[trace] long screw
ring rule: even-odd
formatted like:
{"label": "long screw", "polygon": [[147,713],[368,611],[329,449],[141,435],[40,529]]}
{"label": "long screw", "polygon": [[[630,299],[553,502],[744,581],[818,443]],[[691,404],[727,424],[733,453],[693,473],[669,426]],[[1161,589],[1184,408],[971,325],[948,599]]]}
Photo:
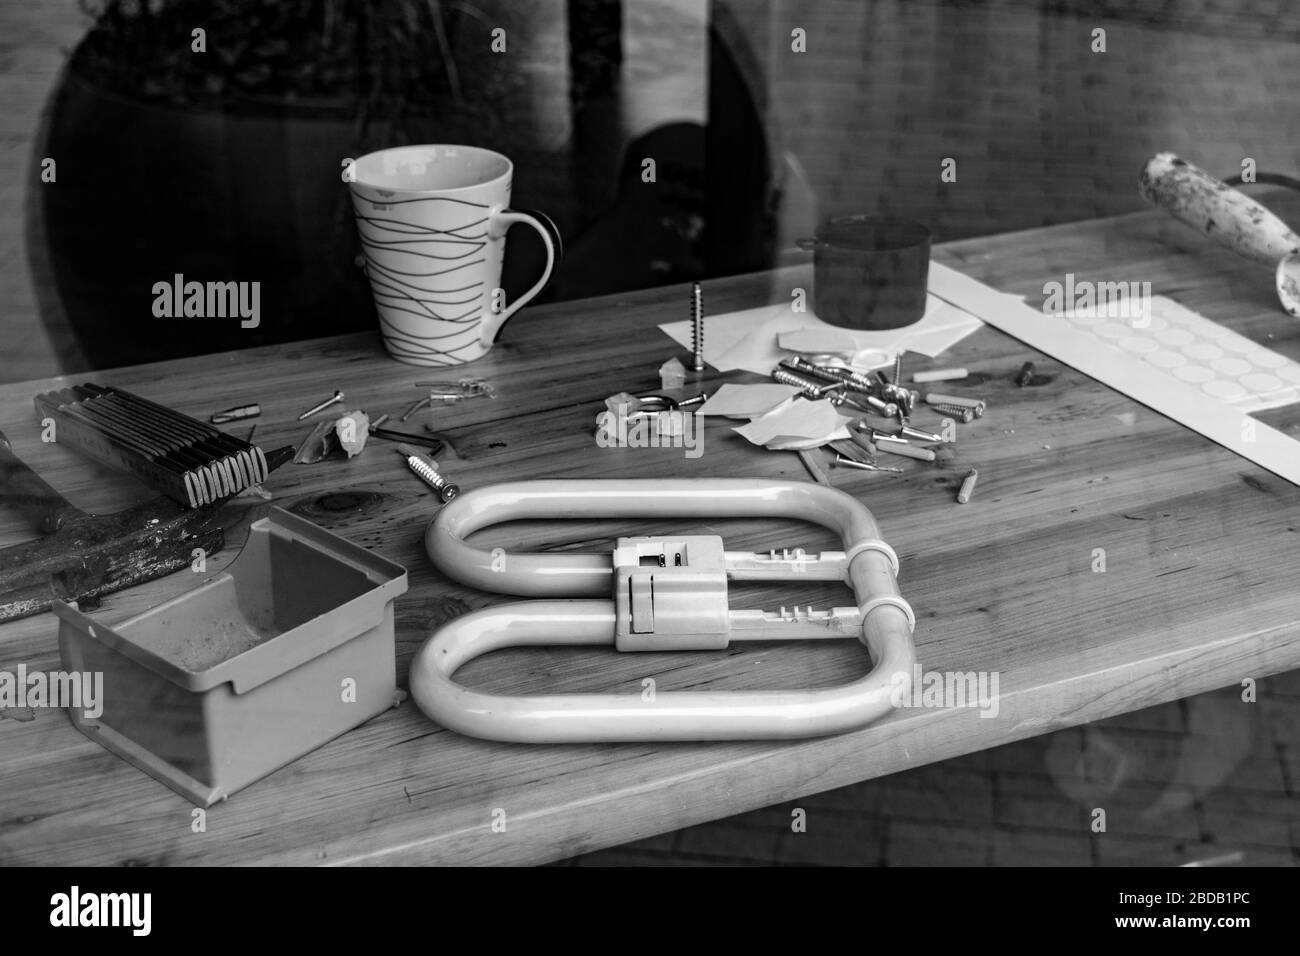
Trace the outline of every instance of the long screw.
{"label": "long screw", "polygon": [[702,302],[702,289],[699,282],[693,282],[691,307],[692,317],[693,371],[700,372],[705,371],[704,351],[704,318]]}
{"label": "long screw", "polygon": [[695,396],[678,401],[676,407],[677,410],[685,409],[702,404],[710,397],[708,392],[702,392]]}
{"label": "long screw", "polygon": [[336,391],[333,397],[315,406],[298,416],[298,420],[302,421],[326,408],[343,401],[344,395],[343,391]]}
{"label": "long screw", "polygon": [[827,381],[835,381],[842,382],[855,390],[871,394],[874,387],[870,379],[849,369],[835,366],[817,365],[797,356],[793,356],[783,360],[780,364],[794,372]]}
{"label": "long screw", "polygon": [[898,406],[891,402],[882,402],[868,391],[872,384],[850,370],[824,367],[799,358],[783,359],[780,367],[814,386],[813,377],[828,383],[829,388],[851,389],[858,395],[832,395],[831,401],[837,405],[849,405],[861,411],[869,411],[892,420],[898,413]]}
{"label": "long screw", "polygon": [[[816,365],[796,356],[784,360],[780,363],[782,367],[799,375],[831,382],[838,382],[859,394],[857,398],[844,397],[842,401],[867,412],[860,403],[865,402],[871,411],[886,418],[905,417],[910,411],[910,405],[913,393],[884,383],[874,382],[869,377],[845,368]],[[883,398],[872,393],[878,389],[882,392]]]}
{"label": "long screw", "polygon": [[437,492],[444,503],[449,502],[459,494],[459,487],[455,484],[449,482],[437,471],[437,462],[426,458],[415,449],[404,443],[397,445],[398,452],[406,456],[406,462],[411,470]]}
{"label": "long screw", "polygon": [[819,399],[825,397],[830,393],[844,388],[843,382],[820,383],[801,376],[785,368],[778,367],[770,374],[774,381],[798,388],[805,397],[812,399]]}

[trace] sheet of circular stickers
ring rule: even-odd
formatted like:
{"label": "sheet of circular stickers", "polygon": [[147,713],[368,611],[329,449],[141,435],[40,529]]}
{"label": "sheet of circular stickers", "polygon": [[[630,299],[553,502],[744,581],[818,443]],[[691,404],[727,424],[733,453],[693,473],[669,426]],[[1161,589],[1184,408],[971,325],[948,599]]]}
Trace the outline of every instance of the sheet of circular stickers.
{"label": "sheet of circular stickers", "polygon": [[1289,404],[1300,400],[1300,364],[1227,328],[1166,297],[1153,295],[1149,300],[1149,313],[1133,318],[1112,318],[1096,312],[1065,312],[1065,317],[1077,328],[1122,351],[1140,357],[1152,370],[1247,413]]}
{"label": "sheet of circular stickers", "polygon": [[1252,417],[1254,412],[1295,402],[1300,396],[1300,367],[1297,363],[1167,298],[1154,296],[1144,298],[1151,306],[1121,319],[1104,311],[1045,314],[1042,302],[1033,306],[1017,296],[998,291],[937,261],[930,264],[929,291],[1036,349],[1125,394],[1300,487],[1300,443],[1284,432]]}

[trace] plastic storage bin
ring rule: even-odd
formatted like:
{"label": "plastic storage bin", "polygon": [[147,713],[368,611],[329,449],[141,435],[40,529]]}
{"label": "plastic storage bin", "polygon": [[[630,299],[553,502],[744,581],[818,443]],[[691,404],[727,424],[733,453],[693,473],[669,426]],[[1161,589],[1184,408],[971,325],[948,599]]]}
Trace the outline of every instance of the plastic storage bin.
{"label": "plastic storage bin", "polygon": [[244,549],[225,571],[184,594],[110,628],[66,603],[56,602],[61,658],[67,671],[103,672],[103,711],[96,721],[70,709],[74,725],[100,744],[199,804],[211,805],[387,709],[396,701],[393,600],[408,589],[405,568],[281,509],[271,507],[269,515],[253,522]]}

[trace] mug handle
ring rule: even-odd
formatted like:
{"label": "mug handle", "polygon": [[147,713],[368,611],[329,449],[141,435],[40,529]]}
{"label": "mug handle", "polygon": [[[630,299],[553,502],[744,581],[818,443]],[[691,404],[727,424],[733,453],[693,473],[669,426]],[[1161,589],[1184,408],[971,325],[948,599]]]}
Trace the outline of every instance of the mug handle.
{"label": "mug handle", "polygon": [[543,273],[536,283],[512,304],[498,313],[489,313],[482,321],[480,339],[484,346],[491,346],[502,325],[520,308],[529,302],[544,289],[553,274],[557,261],[562,255],[560,234],[552,221],[544,214],[534,210],[515,210],[499,207],[490,211],[489,236],[494,239],[504,237],[510,225],[516,223],[527,224],[536,230],[542,239],[546,250],[547,260]]}

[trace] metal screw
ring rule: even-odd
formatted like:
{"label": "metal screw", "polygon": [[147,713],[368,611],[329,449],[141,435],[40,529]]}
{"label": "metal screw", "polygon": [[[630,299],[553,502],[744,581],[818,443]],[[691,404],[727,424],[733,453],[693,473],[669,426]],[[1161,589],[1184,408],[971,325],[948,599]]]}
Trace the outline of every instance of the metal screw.
{"label": "metal screw", "polygon": [[431,487],[439,493],[441,500],[445,503],[450,501],[459,494],[459,487],[455,484],[447,482],[437,471],[437,462],[426,458],[415,449],[404,443],[400,443],[397,447],[398,452],[406,456],[408,467]]}
{"label": "metal screw", "polygon": [[799,389],[804,396],[811,399],[820,399],[826,397],[830,392],[842,390],[845,386],[843,382],[819,383],[792,372],[785,368],[776,368],[771,374],[772,379],[779,383],[793,386]]}
{"label": "metal screw", "polygon": [[[834,401],[845,403],[865,411],[869,410],[884,417],[906,419],[919,395],[890,384],[878,372],[869,376],[844,368],[834,366],[816,365],[798,357],[793,357],[780,362],[782,367],[797,374],[831,382],[836,382],[860,394],[855,397],[844,396]],[[862,401],[870,408],[863,408]]]}
{"label": "metal screw", "polygon": [[694,282],[692,290],[692,317],[693,371],[700,372],[705,371],[705,364],[703,352],[704,346],[704,319],[702,303],[702,289],[700,283]]}
{"label": "metal screw", "polygon": [[873,383],[866,377],[847,368],[825,365],[818,365],[796,356],[782,361],[781,365],[793,371],[826,381],[841,382],[855,390],[870,394],[874,387]]}
{"label": "metal screw", "polygon": [[[850,386],[839,376],[826,373],[819,368],[797,357],[781,360],[778,368],[773,370],[772,374],[774,379],[785,384],[798,385],[802,382],[809,389],[819,390],[818,398],[832,391],[841,390]],[[776,377],[781,372],[785,379]]]}
{"label": "metal screw", "polygon": [[953,417],[958,419],[964,424],[969,424],[975,419],[976,414],[974,409],[966,406],[960,406],[944,404],[940,404],[931,406],[936,411]]}
{"label": "metal screw", "polygon": [[298,420],[301,421],[333,405],[343,401],[344,395],[343,391],[336,391],[333,397],[317,405],[298,416]]}
{"label": "metal screw", "polygon": [[886,418],[894,418],[902,413],[900,406],[896,403],[892,401],[887,402],[872,396],[866,396],[865,399],[868,405],[879,414]]}
{"label": "metal screw", "polygon": [[913,406],[913,393],[906,389],[891,384],[883,388],[884,397],[897,405],[899,418],[905,418],[910,417]]}
{"label": "metal screw", "polygon": [[798,356],[794,356],[781,360],[780,366],[797,373],[811,376],[826,381],[840,381],[839,376],[831,373],[816,365]]}
{"label": "metal screw", "polygon": [[463,378],[456,382],[444,381],[416,382],[415,387],[429,388],[433,394],[441,393],[441,397],[445,399],[449,397],[457,399],[472,397],[484,396],[492,398],[496,397],[495,390],[490,383],[482,379]]}
{"label": "metal screw", "polygon": [[981,417],[986,407],[986,403],[981,400],[930,392],[925,397],[926,404],[933,406],[946,405],[973,409],[976,417]]}
{"label": "metal screw", "polygon": [[830,396],[833,405],[847,404],[859,410],[889,418],[897,416],[899,412],[898,406],[893,403],[886,403],[871,395],[859,393],[857,397],[844,394]]}
{"label": "metal screw", "polygon": [[900,351],[895,355],[893,367],[892,383],[895,385],[900,385],[902,381],[902,352]]}
{"label": "metal screw", "polygon": [[[848,405],[857,410],[890,418],[894,417],[898,411],[897,407],[891,403],[884,403],[872,396],[862,395],[856,398],[846,394],[833,394],[828,396],[832,404],[837,407]],[[863,404],[864,400],[868,404]]]}

